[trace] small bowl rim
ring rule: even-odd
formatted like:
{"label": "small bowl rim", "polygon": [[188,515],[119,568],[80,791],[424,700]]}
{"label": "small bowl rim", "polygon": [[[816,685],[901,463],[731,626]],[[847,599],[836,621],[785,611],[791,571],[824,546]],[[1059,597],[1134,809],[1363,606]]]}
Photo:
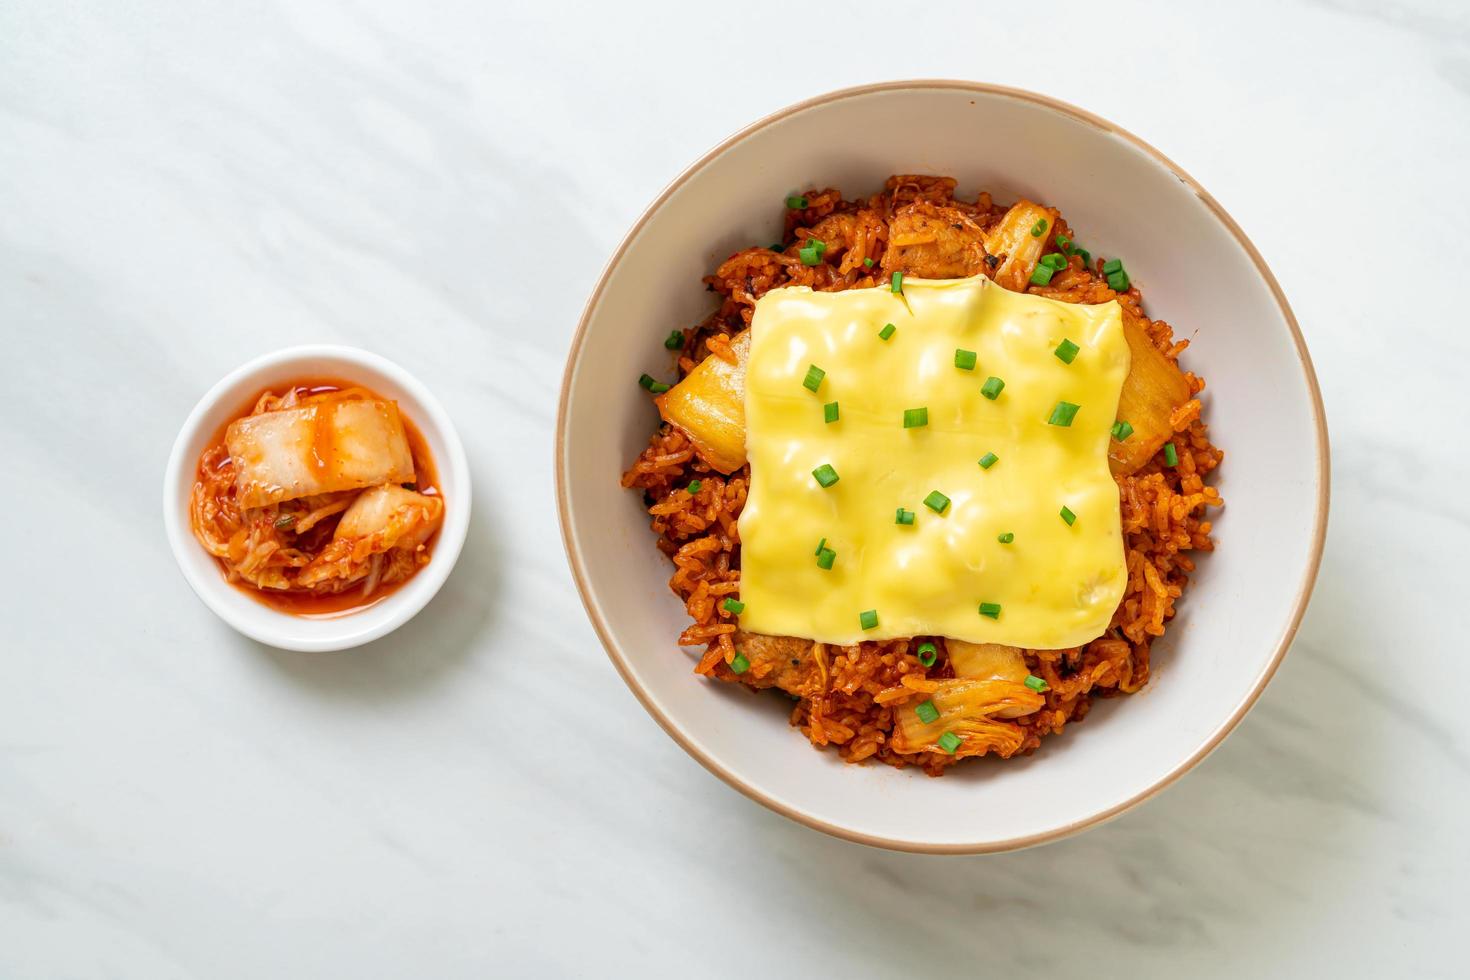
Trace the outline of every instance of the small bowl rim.
{"label": "small bowl rim", "polygon": [[[340,651],[360,646],[389,634],[417,615],[437,594],[456,564],[468,534],[472,496],[470,470],[464,448],[450,415],[429,389],[406,369],[381,355],[347,345],[311,344],[283,348],[259,355],[230,371],[207,390],[190,411],[174,440],[164,472],[163,497],[164,524],[174,559],[191,590],[210,611],[240,634],[278,649],[307,653]],[[435,466],[456,485],[455,501],[448,507],[430,563],[413,577],[426,582],[411,592],[399,590],[372,608],[379,611],[369,626],[352,614],[319,621],[341,626],[321,637],[305,638],[287,633],[285,624],[295,618],[259,603],[259,608],[274,615],[261,616],[238,614],[239,606],[224,599],[240,591],[218,574],[202,574],[185,556],[185,549],[202,549],[183,517],[184,498],[180,491],[184,469],[194,467],[196,454],[189,453],[204,423],[230,389],[254,375],[281,370],[293,363],[313,359],[335,359],[382,374],[413,397],[424,410],[412,420],[426,436],[442,442],[445,458],[435,458]]]}
{"label": "small bowl rim", "polygon": [[[978,854],[1019,850],[1066,838],[1115,818],[1168,788],[1207,757],[1250,711],[1278,669],[1299,628],[1317,578],[1324,548],[1330,499],[1330,449],[1321,389],[1299,323],[1267,262],[1240,226],[1200,183],[1150,143],[1109,120],[1057,98],[1019,88],[960,79],[908,79],[845,87],[797,102],[762,117],[718,143],[675,176],[642,212],[608,259],[586,303],[569,348],[559,396],[555,443],[555,470],[559,518],[564,548],[583,606],[607,654],[623,680],[648,713],[683,750],[721,780],[750,799],[805,826],[847,841],[893,850],[929,854]],[[566,427],[572,382],[590,320],[613,272],[643,228],[677,190],[696,173],[737,143],[794,114],[843,99],[906,89],[949,89],[1013,99],[1066,115],[1083,124],[1122,139],[1149,156],[1192,191],[1246,252],[1258,276],[1268,287],[1290,332],[1311,400],[1313,414],[1318,491],[1311,548],[1292,609],[1269,663],[1236,709],[1180,764],[1128,799],[1084,819],[1041,832],[997,840],[935,844],[859,832],[814,817],[768,795],[734,774],[676,726],[639,684],[593,598],[580,547],[571,534],[565,468]]]}

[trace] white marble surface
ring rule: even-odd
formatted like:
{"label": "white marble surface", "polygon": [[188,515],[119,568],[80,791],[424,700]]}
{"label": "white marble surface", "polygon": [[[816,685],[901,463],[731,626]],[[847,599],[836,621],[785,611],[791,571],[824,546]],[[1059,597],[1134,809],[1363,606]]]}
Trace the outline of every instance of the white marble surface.
{"label": "white marble surface", "polygon": [[[1470,8],[1451,0],[1183,5],[1045,5],[1020,17],[940,3],[912,28],[888,5],[753,5],[713,17],[688,4],[605,4],[589,14],[531,4],[45,2],[0,4],[0,441],[8,546],[0,570],[0,977],[754,975],[1039,974],[1074,976],[1464,976],[1463,932],[1470,919],[1470,743],[1460,707],[1466,630],[1467,468],[1461,238],[1470,224]],[[1298,312],[1322,378],[1335,452],[1334,513],[1317,595],[1292,654],[1252,715],[1211,759],[1159,798],[1098,831],[1027,853],[956,860],[880,852],[822,837],[749,803],[684,756],[626,692],[586,624],[565,567],[550,498],[554,404],[564,353],[585,296],[623,229],[679,168],[732,130],[791,101],[850,83],[911,76],[971,77],[1036,88],[1100,112],[1154,142],[1214,191],[1272,262]],[[250,355],[305,340],[354,343],[395,357],[431,385],[459,421],[477,477],[476,515],[464,558],[428,615],[368,649],[337,655],[282,654],[235,636],[189,594],[168,553],[159,519],[160,470],[178,424],[208,384]]]}

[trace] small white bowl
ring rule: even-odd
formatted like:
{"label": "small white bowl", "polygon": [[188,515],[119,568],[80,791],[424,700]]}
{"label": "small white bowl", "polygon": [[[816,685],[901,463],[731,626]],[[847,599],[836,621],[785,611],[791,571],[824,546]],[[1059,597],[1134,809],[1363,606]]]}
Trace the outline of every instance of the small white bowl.
{"label": "small white bowl", "polygon": [[[934,853],[998,851],[1046,842],[1099,824],[1160,791],[1202,760],[1244,716],[1279,665],[1306,607],[1322,552],[1328,507],[1328,447],[1320,393],[1299,328],[1279,285],[1246,235],[1200,185],[1147,143],[1090,113],[1033,93],[970,82],[916,81],[874,85],[823,95],[756,122],[699,159],[655,200],[615,252],[589,300],[569,355],[558,422],[556,460],[562,528],[574,577],[593,625],[625,681],[660,725],[704,766],[756,801],[817,829],[863,843]],[[1204,556],[1165,638],[1154,646],[1152,681],[1138,696],[1097,703],[1085,721],[1046,741],[1032,758],[973,761],[940,780],[879,765],[847,766],[832,752],[815,752],[788,723],[789,703],[696,678],[675,640],[689,618],[666,584],[674,568],[655,546],[642,501],[617,481],[657,426],[656,412],[635,382],[641,372],[669,369],[660,342],[670,329],[701,320],[713,304],[700,279],[725,257],[780,234],[783,197],[807,187],[837,187],[849,196],[872,194],[892,173],[950,174],[965,197],[987,188],[1002,202],[1027,197],[1057,206],[1094,253],[1124,257],[1151,315],[1168,320],[1191,345],[1182,364],[1208,380],[1205,418],[1226,459],[1213,479],[1226,503],[1212,518],[1219,550]]]}
{"label": "small white bowl", "polygon": [[[260,642],[287,650],[318,652],[348,649],[384,636],[414,617],[440,589],[456,562],[468,532],[471,501],[470,473],[462,443],[446,411],[421,383],[401,367],[376,354],[343,346],[315,345],[283,349],[248,362],[217,382],[190,412],[171,450],[163,485],[164,520],[171,548],[187,582],[207,607],[237,631]],[[424,437],[435,463],[446,506],[444,521],[433,548],[431,561],[400,588],[381,601],[362,610],[324,618],[294,616],[273,609],[226,581],[218,563],[195,538],[190,527],[189,504],[198,458],[213,435],[261,391],[281,387],[304,378],[340,378],[356,382],[396,402]]]}

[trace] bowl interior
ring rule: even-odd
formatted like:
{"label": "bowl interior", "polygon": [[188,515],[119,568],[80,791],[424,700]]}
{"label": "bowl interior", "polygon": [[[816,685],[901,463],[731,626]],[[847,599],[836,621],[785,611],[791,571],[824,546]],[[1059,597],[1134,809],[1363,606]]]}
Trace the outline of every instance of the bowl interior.
{"label": "bowl interior", "polygon": [[[566,538],[589,612],[625,677],[658,720],[703,762],[752,797],[824,830],[873,843],[921,849],[985,850],[1034,843],[1093,823],[1157,789],[1211,748],[1259,694],[1296,626],[1314,575],[1325,517],[1324,454],[1314,382],[1284,302],[1233,226],[1160,158],[1106,125],[1024,93],[915,82],[839,93],[760,123],[696,165],[657,203],[615,258],[589,307],[569,364],[559,447]],[[986,189],[1005,202],[1024,195],[1060,207],[1081,242],[1095,254],[1123,257],[1153,316],[1166,318],[1191,345],[1182,362],[1207,380],[1206,420],[1227,457],[1215,480],[1227,504],[1215,523],[1219,551],[1204,557],[1165,640],[1155,645],[1153,682],[1137,696],[1098,704],[1088,718],[1026,759],[974,761],[940,780],[883,766],[848,767],[831,752],[814,752],[787,723],[789,702],[696,679],[691,655],[673,644],[687,617],[665,583],[673,569],[654,548],[641,501],[617,481],[657,425],[655,409],[634,383],[640,373],[671,374],[661,338],[707,314],[712,302],[699,279],[732,252],[779,237],[784,195],[805,188],[835,186],[850,198],[875,192],[892,172],[956,176],[965,197]]]}
{"label": "bowl interior", "polygon": [[[165,481],[165,519],[172,547],[187,581],[203,601],[232,627],[262,642],[287,649],[313,651],[344,649],[380,637],[408,620],[434,596],[456,561],[468,527],[470,499],[464,451],[445,412],[421,384],[396,365],[370,353],[342,347],[303,347],[269,354],[233,372],[207,393],[186,422],[173,449]],[[225,581],[217,564],[190,532],[189,499],[198,458],[222,426],[237,417],[263,389],[280,389],[294,382],[316,378],[349,379],[395,401],[422,434],[435,463],[446,506],[444,523],[435,542],[431,561],[400,588],[366,608],[324,618],[301,617],[280,612]]]}

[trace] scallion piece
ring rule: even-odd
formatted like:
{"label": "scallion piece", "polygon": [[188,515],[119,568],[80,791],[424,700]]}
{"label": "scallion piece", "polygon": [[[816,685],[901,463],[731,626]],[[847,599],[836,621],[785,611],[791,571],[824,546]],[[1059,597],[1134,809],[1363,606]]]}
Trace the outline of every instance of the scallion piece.
{"label": "scallion piece", "polygon": [[874,267],[875,263],[874,258],[868,257],[863,260],[864,267],[870,269]]}
{"label": "scallion piece", "polygon": [[824,536],[819,542],[817,547],[814,552],[814,554],[820,554],[826,547],[827,540]]}
{"label": "scallion piece", "polygon": [[802,383],[804,387],[813,392],[818,391],[825,377],[825,371],[813,364],[809,366],[804,379]]}
{"label": "scallion piece", "polygon": [[906,526],[915,524],[915,512],[900,507],[896,509],[895,522],[898,525],[904,525]]}
{"label": "scallion piece", "polygon": [[914,428],[927,426],[928,420],[927,406],[903,410],[903,428]]}
{"label": "scallion piece", "polygon": [[686,489],[692,495],[697,494],[702,489],[702,481],[697,479],[689,482]]}
{"label": "scallion piece", "polygon": [[776,242],[767,247],[770,250],[776,252],[784,252],[786,247],[784,243],[780,242]]}
{"label": "scallion piece", "polygon": [[1014,532],[1005,532],[997,536],[997,542],[1004,544],[1008,544],[1014,541]]}
{"label": "scallion piece", "polygon": [[892,272],[890,289],[893,294],[902,294],[903,272],[901,271]]}
{"label": "scallion piece", "polygon": [[830,464],[824,463],[812,471],[812,474],[820,486],[824,488],[828,488],[839,481],[839,476],[836,470]]}
{"label": "scallion piece", "polygon": [[996,400],[1003,389],[1005,385],[1004,381],[998,377],[990,376],[982,386],[981,391],[982,395],[990,400]]}
{"label": "scallion piece", "polygon": [[1047,218],[1038,219],[1032,227],[1030,232],[1032,237],[1040,237],[1046,230],[1048,226]]}
{"label": "scallion piece", "polygon": [[1039,693],[1048,689],[1048,685],[1045,680],[1037,676],[1028,674],[1024,682],[1025,686],[1031,690]]}
{"label": "scallion piece", "polygon": [[992,452],[988,452],[977,462],[982,469],[988,469],[998,461],[998,456]]}
{"label": "scallion piece", "polygon": [[1048,424],[1063,427],[1070,427],[1080,407],[1075,404],[1063,400],[1058,402],[1054,408],[1048,420]]}
{"label": "scallion piece", "polygon": [[1105,261],[1102,268],[1103,275],[1109,275],[1118,272],[1123,271],[1123,263],[1121,259],[1115,258]]}
{"label": "scallion piece", "polygon": [[1055,239],[1058,248],[1065,253],[1070,253],[1071,247],[1071,241],[1066,235],[1060,234],[1056,234]]}
{"label": "scallion piece", "polygon": [[1051,253],[1042,257],[1039,261],[1040,264],[1048,267],[1055,271],[1059,271],[1067,266],[1067,261],[1065,256],[1059,253]]}
{"label": "scallion piece", "polygon": [[896,330],[894,323],[887,323],[879,332],[879,338],[885,341],[889,340]]}
{"label": "scallion piece", "polygon": [[977,361],[977,355],[975,351],[960,349],[956,349],[954,359],[955,367],[959,369],[969,371],[975,368]]}
{"label": "scallion piece", "polygon": [[1126,271],[1120,271],[1107,275],[1107,281],[1110,288],[1117,292],[1126,292],[1130,287],[1130,280]]}
{"label": "scallion piece", "polygon": [[829,570],[833,567],[836,555],[835,551],[829,548],[824,547],[818,553],[816,563],[820,569]]}
{"label": "scallion piece", "polygon": [[923,504],[936,513],[942,514],[947,510],[951,503],[950,498],[935,489],[929,493],[924,499]]}
{"label": "scallion piece", "polygon": [[994,619],[998,619],[1001,612],[1001,607],[999,603],[985,602],[979,603],[979,614],[988,618]]}
{"label": "scallion piece", "polygon": [[1059,512],[1061,518],[1068,526],[1072,526],[1077,519],[1075,513],[1071,511],[1068,507],[1064,505]]}
{"label": "scallion piece", "polygon": [[823,405],[824,418],[825,423],[832,423],[838,421],[839,417],[839,403],[834,401]]}
{"label": "scallion piece", "polygon": [[1073,254],[1080,256],[1084,261],[1085,265],[1090,267],[1092,263],[1092,257],[1089,251],[1084,248],[1074,246],[1072,255]]}
{"label": "scallion piece", "polygon": [[1034,269],[1029,281],[1031,284],[1041,286],[1048,285],[1055,272],[1051,266],[1039,263]]}
{"label": "scallion piece", "polygon": [[785,202],[788,209],[805,209],[808,205],[808,199],[804,196],[794,195],[787,197]]}
{"label": "scallion piece", "polygon": [[682,331],[678,330],[673,330],[664,342],[664,346],[670,350],[677,350],[683,347],[684,343],[684,335]]}
{"label": "scallion piece", "polygon": [[740,651],[737,650],[729,665],[731,671],[737,675],[743,674],[749,669],[750,663],[747,657]]}
{"label": "scallion piece", "polygon": [[736,599],[727,597],[722,603],[722,607],[725,611],[737,616],[744,612],[745,607],[744,603]]}
{"label": "scallion piece", "polygon": [[962,738],[951,731],[946,731],[936,740],[936,745],[945,752],[953,755],[962,743]]}
{"label": "scallion piece", "polygon": [[669,390],[670,385],[657,381],[649,375],[645,373],[640,376],[639,381],[640,386],[653,393],[660,394]]}
{"label": "scallion piece", "polygon": [[293,515],[284,515],[276,519],[273,523],[274,528],[278,529],[282,529],[290,527],[296,523],[297,517]]}
{"label": "scallion piece", "polygon": [[1170,442],[1164,445],[1164,456],[1166,465],[1170,467],[1177,467],[1179,460],[1177,449],[1174,443]]}
{"label": "scallion piece", "polygon": [[916,715],[921,722],[925,724],[931,724],[939,719],[940,715],[939,711],[931,699],[923,702],[916,706]]}
{"label": "scallion piece", "polygon": [[921,664],[927,668],[933,666],[937,659],[937,649],[935,644],[931,642],[925,642],[920,644],[917,650],[917,658]]}
{"label": "scallion piece", "polygon": [[870,630],[876,628],[879,622],[878,613],[874,608],[860,613],[860,625],[863,630]]}
{"label": "scallion piece", "polygon": [[798,252],[800,259],[805,266],[814,266],[820,263],[827,247],[825,242],[810,237]]}
{"label": "scallion piece", "polygon": [[1112,437],[1117,441],[1122,442],[1127,440],[1134,430],[1133,426],[1128,422],[1124,420],[1117,420],[1112,428]]}
{"label": "scallion piece", "polygon": [[1079,352],[1080,347],[1068,339],[1064,339],[1054,351],[1055,356],[1064,363],[1071,364]]}

